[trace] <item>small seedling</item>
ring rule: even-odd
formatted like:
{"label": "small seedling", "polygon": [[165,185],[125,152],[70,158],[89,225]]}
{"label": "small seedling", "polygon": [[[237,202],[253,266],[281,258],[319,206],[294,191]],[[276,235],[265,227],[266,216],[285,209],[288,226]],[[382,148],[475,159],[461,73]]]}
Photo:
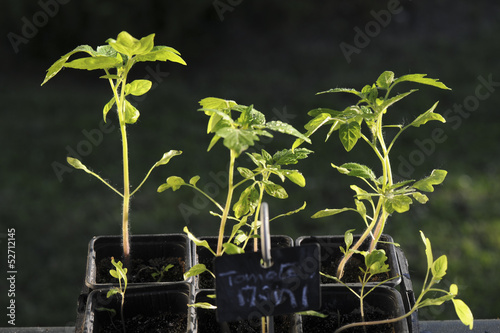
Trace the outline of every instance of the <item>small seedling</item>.
{"label": "small seedling", "polygon": [[[139,110],[128,100],[133,96],[141,96],[147,93],[152,87],[152,81],[144,79],[135,80],[131,82],[127,81],[129,73],[134,65],[139,62],[160,61],[169,61],[187,65],[177,50],[166,46],[154,46],[154,33],[139,40],[133,37],[123,30],[116,39],[107,39],[107,45],[100,46],[95,49],[88,45],[81,45],[64,55],[49,68],[42,85],[51,79],[64,68],[71,68],[83,70],[104,70],[105,74],[99,78],[109,81],[113,95],[109,102],[103,108],[103,118],[106,123],[108,113],[115,105],[119,122],[122,142],[123,180],[123,194],[97,174],[90,170],[78,159],[71,157],[67,157],[67,162],[73,167],[84,171],[94,176],[123,198],[122,228],[123,242],[123,252],[126,260],[130,253],[129,234],[129,211],[130,199],[142,186],[154,168],[168,163],[173,156],[181,155],[182,151],[172,150],[164,154],[162,158],[152,166],[141,183],[132,192],[129,177],[129,157],[127,131],[127,125],[136,123],[140,115]],[[84,53],[88,56],[69,61],[70,57],[78,53]]]}
{"label": "small seedling", "polygon": [[[405,82],[410,82],[433,86],[442,89],[450,89],[436,79],[426,78],[426,74],[409,74],[396,79],[393,72],[387,71],[382,73],[374,84],[365,86],[360,92],[354,89],[338,88],[318,93],[347,93],[355,95],[359,100],[356,104],[349,106],[342,111],[325,108],[314,109],[308,113],[314,118],[304,126],[307,131],[306,136],[310,136],[323,126],[331,126],[325,139],[328,139],[334,131],[338,131],[340,140],[347,152],[351,151],[360,139],[369,146],[380,163],[382,175],[376,176],[375,172],[368,166],[357,163],[346,163],[339,166],[332,163],[332,167],[343,174],[361,179],[368,187],[368,191],[356,185],[351,185],[351,189],[355,192],[355,208],[327,209],[318,212],[311,217],[316,218],[330,216],[347,211],[355,211],[360,215],[366,225],[366,229],[356,243],[351,247],[356,251],[370,235],[371,237],[369,252],[374,250],[383,232],[389,215],[395,212],[400,213],[408,211],[414,200],[422,204],[426,203],[429,199],[423,192],[434,192],[434,186],[442,183],[447,175],[446,170],[433,170],[429,176],[418,181],[412,180],[404,180],[400,182],[394,182],[390,153],[400,135],[409,128],[422,126],[430,121],[439,121],[444,123],[445,119],[434,111],[437,106],[437,102],[428,110],[417,117],[407,125],[397,124],[387,124],[383,121],[391,106],[418,90],[413,89],[395,96],[391,98],[391,92],[395,86]],[[342,278],[346,263],[354,252],[348,251],[340,263],[336,274],[338,278]],[[303,141],[299,138],[292,147],[298,147]],[[385,130],[396,130],[395,134],[391,137]]]}
{"label": "small seedling", "polygon": [[164,280],[165,275],[170,269],[174,267],[175,266],[171,264],[167,264],[169,265],[164,266],[159,270],[154,271],[156,272],[151,273],[152,278],[156,280],[156,282],[162,282],[163,278]]}
{"label": "small seedling", "polygon": [[116,294],[119,294],[121,299],[120,310],[120,314],[123,328],[123,332],[126,333],[124,314],[123,310],[124,308],[125,295],[128,281],[127,276],[127,268],[123,268],[123,265],[121,261],[116,262],[112,256],[111,262],[115,268],[109,271],[110,275],[115,278],[119,281],[119,287],[114,287],[109,290],[107,294],[107,299]]}
{"label": "small seedling", "polygon": [[[362,326],[388,324],[396,322],[405,319],[419,309],[429,306],[439,306],[448,301],[452,301],[456,313],[461,322],[472,330],[474,318],[470,309],[462,300],[455,298],[458,294],[458,288],[456,284],[451,285],[449,291],[434,287],[445,277],[448,264],[446,255],[442,255],[434,261],[431,243],[429,239],[425,237],[424,233],[421,230],[420,234],[425,247],[425,251],[427,262],[427,270],[421,293],[410,310],[402,316],[394,318],[376,321],[364,321],[363,316],[363,298],[380,284],[384,283],[388,280],[382,282],[365,293],[358,294],[348,286],[346,286],[360,298],[362,318],[362,322],[352,323],[339,328],[333,333],[339,333],[350,328]],[[380,253],[376,254],[381,250],[377,250],[370,253],[364,252],[367,269],[363,271],[366,276],[389,268],[385,263],[386,257]],[[443,295],[435,298],[429,297],[429,293],[433,295],[437,293]],[[339,282],[341,281],[336,277],[330,277]],[[366,281],[363,277],[362,284]]]}

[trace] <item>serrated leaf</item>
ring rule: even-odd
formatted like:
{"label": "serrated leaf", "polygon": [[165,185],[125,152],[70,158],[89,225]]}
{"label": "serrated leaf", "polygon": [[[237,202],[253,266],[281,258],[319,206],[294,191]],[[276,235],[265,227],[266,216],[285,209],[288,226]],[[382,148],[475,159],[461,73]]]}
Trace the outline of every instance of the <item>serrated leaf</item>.
{"label": "serrated leaf", "polygon": [[305,148],[298,148],[293,150],[289,149],[284,149],[275,153],[273,157],[274,164],[279,165],[284,165],[297,164],[299,160],[307,158],[309,154],[314,152],[310,150]]}
{"label": "serrated leaf", "polygon": [[182,154],[182,151],[176,150],[171,150],[168,152],[164,153],[161,159],[157,162],[156,161],[156,166],[164,165],[166,164],[174,157]]}
{"label": "serrated leaf", "polygon": [[350,208],[343,208],[339,209],[326,209],[316,212],[313,216],[312,214],[311,218],[320,218],[334,215],[347,211],[355,211],[354,209]]}
{"label": "serrated leaf", "polygon": [[124,119],[126,124],[134,124],[138,119],[140,115],[140,113],[136,107],[132,105],[129,101],[125,100],[125,110]]}
{"label": "serrated leaf", "polygon": [[142,79],[138,80],[135,80],[130,83],[126,84],[125,89],[125,94],[130,94],[136,96],[140,96],[146,93],[150,90],[152,86],[152,82],[149,80]]}
{"label": "serrated leaf", "polygon": [[424,113],[418,116],[410,125],[416,127],[420,127],[420,126],[425,124],[429,121],[435,120],[439,121],[443,123],[447,123],[443,116],[440,115],[433,112],[437,106],[439,102],[436,102],[431,108]]}
{"label": "serrated leaf", "polygon": [[216,134],[224,139],[223,144],[228,148],[235,151],[239,155],[244,151],[255,144],[255,141],[259,141],[259,138],[254,131],[244,129],[228,127],[224,127],[216,132]]}
{"label": "serrated leaf", "polygon": [[437,79],[427,78],[426,79],[427,74],[408,74],[410,75],[405,75],[395,80],[394,83],[395,84],[406,81],[409,81],[423,84],[437,87],[443,89],[452,90],[449,88]]}
{"label": "serrated leaf", "polygon": [[413,186],[416,189],[427,192],[433,192],[434,190],[434,185],[438,185],[442,183],[446,177],[448,171],[436,169],[432,171],[431,175],[421,180],[414,183]]}
{"label": "serrated leaf", "polygon": [[361,98],[362,96],[362,94],[358,91],[354,89],[350,88],[336,88],[316,93],[316,95],[328,93],[348,93],[353,94]]}
{"label": "serrated leaf", "polygon": [[140,54],[147,54],[152,50],[154,42],[154,38],[155,34],[151,34],[139,40],[135,38],[125,31],[121,31],[118,35],[116,40],[112,39],[108,39],[107,41],[110,46],[118,52],[126,55],[130,58],[135,55]]}
{"label": "serrated leaf", "polygon": [[386,264],[387,258],[387,257],[384,250],[374,250],[366,254],[365,259],[365,265],[368,271],[372,274],[377,274],[384,273],[389,271],[389,266],[390,265]]}
{"label": "serrated leaf", "polygon": [[64,63],[64,67],[76,69],[91,70],[104,69],[108,69],[116,67],[122,64],[122,60],[118,58],[103,56],[96,56],[94,57],[87,57],[76,59],[70,62]]}
{"label": "serrated leaf", "polygon": [[388,213],[391,213],[395,211],[399,213],[403,213],[409,210],[410,209],[410,205],[414,202],[412,200],[409,196],[403,195],[397,195],[395,196],[387,199],[385,207]]}
{"label": "serrated leaf", "polygon": [[268,129],[282,133],[294,136],[306,142],[311,143],[311,140],[307,137],[294,128],[293,126],[287,123],[285,123],[281,121],[271,121],[267,123],[266,123],[265,127]]}
{"label": "serrated leaf", "polygon": [[419,91],[416,89],[414,89],[407,92],[399,94],[395,96],[384,101],[383,102],[383,103],[379,106],[381,110],[386,109],[414,92]]}
{"label": "serrated leaf", "polygon": [[383,89],[387,90],[394,80],[394,73],[391,71],[384,71],[379,77],[376,82],[377,86]]}
{"label": "serrated leaf", "polygon": [[457,315],[463,324],[469,327],[470,330],[474,329],[473,328],[474,317],[471,310],[470,309],[462,300],[458,299],[452,299],[452,301],[454,305],[455,311]]}
{"label": "serrated leaf", "polygon": [[103,117],[105,123],[106,121],[107,115],[108,113],[115,104],[115,97],[112,97],[110,101],[104,106],[103,111]]}
{"label": "serrated leaf", "polygon": [[435,279],[442,279],[446,274],[448,263],[446,255],[442,255],[432,264],[431,269],[432,274]]}
{"label": "serrated leaf", "polygon": [[341,168],[341,170],[345,170],[349,171],[346,174],[350,176],[362,178],[374,181],[376,177],[373,171],[368,167],[364,165],[356,163],[346,163],[338,167],[337,168],[337,169]]}
{"label": "serrated leaf", "polygon": [[270,181],[263,181],[264,188],[265,192],[275,198],[284,199],[288,198],[288,195],[285,189],[281,186]]}
{"label": "serrated leaf", "polygon": [[346,151],[350,151],[356,144],[358,140],[361,136],[361,127],[359,123],[355,121],[351,121],[340,125],[339,132],[339,137]]}
{"label": "serrated leaf", "polygon": [[177,63],[184,65],[187,65],[180,55],[178,51],[170,47],[164,46],[155,46],[149,53],[141,55],[136,55],[135,60],[139,62],[152,61],[169,61]]}
{"label": "serrated leaf", "polygon": [[62,56],[62,57],[49,67],[49,68],[42,84],[41,83],[42,86],[53,77],[60,71],[71,56],[76,53],[80,52],[84,52],[90,54],[90,55],[95,54],[95,51],[88,45],[80,45],[71,51]]}

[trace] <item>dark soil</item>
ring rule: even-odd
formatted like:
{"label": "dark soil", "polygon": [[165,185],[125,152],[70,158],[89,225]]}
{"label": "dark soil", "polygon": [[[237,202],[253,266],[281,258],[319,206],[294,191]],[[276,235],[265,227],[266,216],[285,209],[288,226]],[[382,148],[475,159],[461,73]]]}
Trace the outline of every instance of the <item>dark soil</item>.
{"label": "dark soil", "polygon": [[[155,315],[147,316],[140,314],[134,316],[130,318],[125,318],[125,327],[127,333],[185,333],[187,329],[187,314],[158,313]],[[120,320],[119,315],[110,322],[99,330],[99,333],[123,333],[122,321]]]}
{"label": "dark soil", "polygon": [[[359,308],[348,314],[340,314],[340,310],[326,305],[321,312],[329,316],[326,318],[322,318],[311,316],[302,316],[303,331],[309,333],[316,333],[333,332],[340,327],[352,323],[361,321],[361,316]],[[350,333],[396,333],[394,326],[394,324],[386,324],[382,325],[375,325],[353,328],[343,332]],[[378,308],[375,308],[369,305],[365,305],[365,321],[370,321],[386,319],[387,314]]]}
{"label": "dark soil", "polygon": [[[364,257],[361,255],[356,254],[351,257],[347,262],[342,279],[343,283],[359,283],[359,278],[363,278],[363,273],[361,272],[360,267],[365,268]],[[342,257],[335,258],[329,257],[328,259],[321,262],[321,271],[326,274],[336,277],[338,266],[342,258]],[[386,280],[390,277],[389,273],[382,273],[376,275],[371,278],[370,282],[380,282]],[[321,283],[325,284],[338,283],[333,280],[324,276],[321,276]]]}
{"label": "dark soil", "polygon": [[[128,283],[161,282],[167,282],[183,281],[183,275],[185,271],[185,261],[180,257],[171,257],[167,258],[163,257],[161,258],[155,258],[147,260],[138,258],[129,260],[128,266],[125,262],[124,264],[128,269]],[[97,263],[96,279],[97,283],[113,283],[118,281],[109,274],[109,270],[114,269],[114,267],[111,263],[111,258],[104,258]],[[163,267],[164,267],[170,264],[173,265],[164,275],[160,282],[152,277],[153,273],[161,271]]]}

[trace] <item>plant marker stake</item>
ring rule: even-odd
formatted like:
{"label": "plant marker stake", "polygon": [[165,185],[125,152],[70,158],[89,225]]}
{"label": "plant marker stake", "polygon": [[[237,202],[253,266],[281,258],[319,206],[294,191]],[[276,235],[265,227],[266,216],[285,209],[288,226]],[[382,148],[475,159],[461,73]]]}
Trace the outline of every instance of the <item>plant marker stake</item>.
{"label": "plant marker stake", "polygon": [[[263,267],[267,268],[272,266],[271,249],[270,231],[269,224],[269,210],[267,202],[263,202],[261,208],[260,219],[262,224],[261,227],[261,247],[263,262]],[[265,333],[267,328],[267,333],[274,333],[274,321],[272,316],[267,316],[265,320],[265,325],[262,326],[262,332]]]}

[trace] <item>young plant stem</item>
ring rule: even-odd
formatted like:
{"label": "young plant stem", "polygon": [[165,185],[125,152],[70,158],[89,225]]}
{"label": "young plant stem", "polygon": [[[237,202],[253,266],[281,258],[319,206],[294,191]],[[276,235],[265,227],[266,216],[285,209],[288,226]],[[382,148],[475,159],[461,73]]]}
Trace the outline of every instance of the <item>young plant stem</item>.
{"label": "young plant stem", "polygon": [[232,198],[234,190],[233,182],[235,161],[237,154],[232,148],[230,151],[230,161],[228,179],[228,192],[220,225],[219,232],[217,250],[217,256],[222,256],[222,247],[224,239],[224,234],[225,226],[231,206]]}

